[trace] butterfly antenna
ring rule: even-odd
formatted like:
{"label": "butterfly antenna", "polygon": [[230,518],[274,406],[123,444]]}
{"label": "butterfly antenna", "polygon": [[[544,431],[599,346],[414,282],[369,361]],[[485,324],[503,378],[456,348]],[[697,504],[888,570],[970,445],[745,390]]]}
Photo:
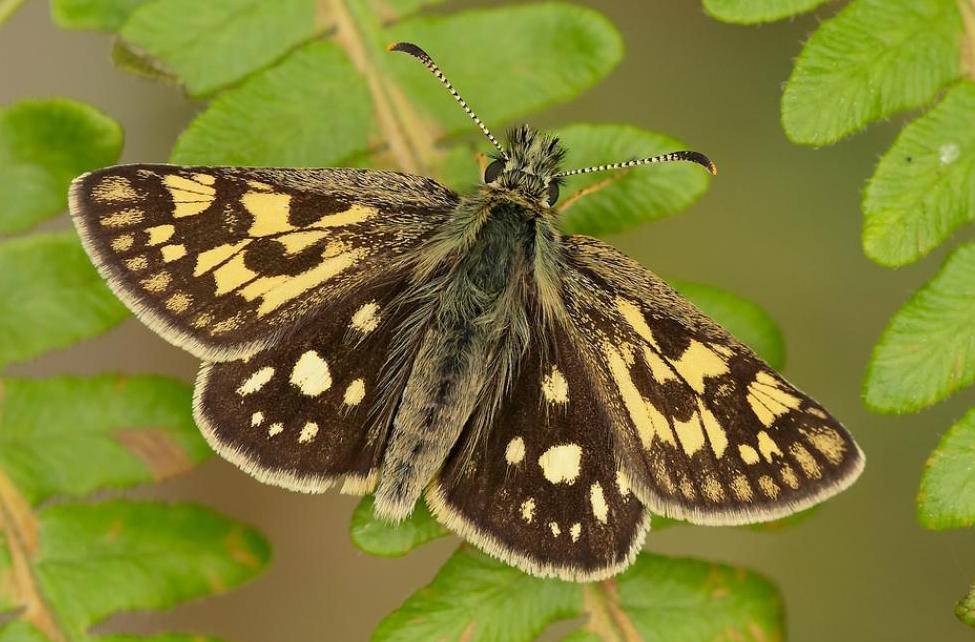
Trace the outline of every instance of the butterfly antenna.
{"label": "butterfly antenna", "polygon": [[610,170],[623,169],[641,165],[679,161],[689,161],[703,166],[713,175],[717,175],[717,168],[714,162],[705,155],[694,151],[678,151],[647,158],[611,164],[595,166],[561,172],[554,176],[559,177],[564,177]]}
{"label": "butterfly antenna", "polygon": [[438,78],[465,112],[476,124],[499,152],[502,158],[507,159],[508,155],[491,132],[471,109],[466,102],[459,94],[430,56],[422,49],[416,45],[408,42],[397,42],[388,46],[386,51],[398,51],[407,53],[417,59]]}

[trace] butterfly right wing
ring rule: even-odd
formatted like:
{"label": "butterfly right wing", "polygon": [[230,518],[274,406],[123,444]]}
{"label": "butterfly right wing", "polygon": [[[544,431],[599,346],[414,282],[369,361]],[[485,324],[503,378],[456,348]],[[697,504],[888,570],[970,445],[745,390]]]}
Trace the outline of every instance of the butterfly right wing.
{"label": "butterfly right wing", "polygon": [[167,340],[210,362],[242,359],[276,343],[283,333],[305,316],[359,288],[377,273],[395,271],[399,260],[423,243],[450,215],[459,199],[453,192],[430,179],[383,171],[351,169],[273,169],[152,165],[129,165],[100,169],[77,178],[71,186],[70,210],[87,252],[116,294],[141,320]]}

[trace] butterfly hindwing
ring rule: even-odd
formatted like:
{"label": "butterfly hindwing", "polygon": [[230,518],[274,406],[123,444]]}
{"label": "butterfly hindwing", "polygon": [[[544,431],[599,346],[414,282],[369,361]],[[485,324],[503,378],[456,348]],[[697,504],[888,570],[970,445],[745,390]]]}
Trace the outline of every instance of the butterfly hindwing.
{"label": "butterfly hindwing", "polygon": [[863,455],[847,431],[817,403],[784,380],[751,351],[643,267],[602,242],[585,237],[567,238],[569,265],[564,278],[564,298],[577,342],[583,347],[592,378],[599,383],[606,410],[614,417],[615,448],[635,493],[652,512],[704,524],[735,524],[775,519],[809,507],[849,486],[863,468]]}
{"label": "butterfly hindwing", "polygon": [[221,361],[246,357],[272,344],[306,314],[358,288],[365,277],[395,269],[399,259],[421,244],[455,207],[458,196],[433,180],[384,171],[345,169],[262,169],[152,165],[131,165],[107,168],[81,176],[71,185],[71,212],[87,250],[118,296],[148,325],[166,339],[206,360]]}
{"label": "butterfly hindwing", "polygon": [[427,494],[428,505],[441,522],[490,553],[533,574],[586,582],[605,578],[626,567],[639,551],[649,526],[649,515],[629,488],[629,482],[616,463],[610,425],[588,378],[577,348],[563,332],[550,336],[551,346],[543,352],[537,340],[523,358],[519,376],[485,435],[467,429]]}
{"label": "butterfly hindwing", "polygon": [[374,486],[386,438],[380,390],[395,397],[397,391],[382,388],[382,375],[401,316],[393,309],[403,282],[377,279],[364,285],[306,321],[277,345],[244,360],[203,364],[197,379],[194,404],[196,422],[216,452],[262,481],[304,492],[318,492],[338,484],[344,493],[363,494]]}

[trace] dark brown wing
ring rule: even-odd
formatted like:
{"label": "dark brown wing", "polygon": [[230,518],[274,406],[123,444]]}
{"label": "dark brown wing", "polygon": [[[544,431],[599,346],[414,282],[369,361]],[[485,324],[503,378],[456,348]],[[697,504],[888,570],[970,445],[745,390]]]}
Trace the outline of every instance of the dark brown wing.
{"label": "dark brown wing", "polygon": [[536,576],[554,576],[569,580],[592,581],[611,576],[629,565],[639,550],[649,527],[649,515],[630,489],[628,480],[617,465],[610,424],[577,349],[564,333],[554,333],[545,357],[537,341],[523,360],[517,381],[486,435],[467,431],[427,493],[427,502],[439,521],[491,554]]}
{"label": "dark brown wing", "polygon": [[400,258],[423,242],[450,214],[457,202],[457,195],[432,180],[393,172],[349,169],[263,169],[130,165],[103,169],[78,177],[71,186],[71,212],[88,253],[118,296],[151,328],[171,342],[206,360],[225,361],[247,357],[269,346],[306,315],[358,288],[366,277],[395,270]]}
{"label": "dark brown wing", "polygon": [[584,348],[584,361],[613,419],[616,452],[637,496],[652,512],[701,524],[736,524],[776,519],[811,506],[851,485],[863,468],[864,456],[846,429],[821,406],[779,376],[757,356],[639,264],[598,240],[571,236],[566,240],[569,268],[564,277],[564,296],[576,343]]}
{"label": "dark brown wing", "polygon": [[375,484],[385,443],[384,399],[396,399],[402,390],[392,390],[381,380],[402,314],[396,310],[394,301],[404,281],[378,278],[364,284],[304,323],[276,346],[244,360],[204,364],[196,382],[194,405],[196,422],[215,451],[261,481],[304,492],[319,492],[338,484],[343,492],[362,494],[370,491]]}

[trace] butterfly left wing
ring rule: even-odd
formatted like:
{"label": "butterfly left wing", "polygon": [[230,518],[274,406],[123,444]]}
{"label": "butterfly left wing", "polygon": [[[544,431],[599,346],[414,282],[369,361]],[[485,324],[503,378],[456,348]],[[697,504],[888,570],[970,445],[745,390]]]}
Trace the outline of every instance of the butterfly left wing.
{"label": "butterfly left wing", "polygon": [[843,490],[855,480],[864,466],[864,456],[847,430],[820,405],[783,379],[754,353],[642,266],[596,238],[567,237],[563,295],[575,340],[585,354],[584,362],[607,410],[613,417],[614,448],[637,496],[654,513],[702,524],[737,524],[776,519],[806,508]]}
{"label": "butterfly left wing", "polygon": [[[386,441],[386,431],[394,405],[384,403],[398,398],[402,388],[395,381],[384,378],[393,345],[407,308],[396,303],[407,282],[405,275],[390,279],[379,274],[309,319],[274,346],[244,360],[202,364],[194,390],[194,415],[200,430],[216,452],[262,482],[302,492],[320,492],[336,484],[346,493],[362,494],[373,490]],[[400,356],[408,362],[414,357],[406,353]]]}
{"label": "butterfly left wing", "polygon": [[617,465],[609,421],[587,376],[578,350],[560,330],[545,336],[536,336],[521,363],[519,376],[488,429],[481,435],[468,428],[427,492],[427,501],[433,513],[444,525],[498,558],[536,576],[552,576],[575,581],[593,581],[609,577],[628,566],[639,551],[650,525],[649,515],[629,487],[629,481]]}
{"label": "butterfly left wing", "polygon": [[143,322],[167,340],[206,360],[223,361],[245,358],[276,343],[287,330],[313,311],[353,291],[376,273],[397,271],[397,264],[448,219],[459,198],[452,191],[430,179],[392,172],[360,169],[276,169],[150,165],[131,165],[103,168],[75,179],[70,190],[71,214],[90,257],[114,291]]}

